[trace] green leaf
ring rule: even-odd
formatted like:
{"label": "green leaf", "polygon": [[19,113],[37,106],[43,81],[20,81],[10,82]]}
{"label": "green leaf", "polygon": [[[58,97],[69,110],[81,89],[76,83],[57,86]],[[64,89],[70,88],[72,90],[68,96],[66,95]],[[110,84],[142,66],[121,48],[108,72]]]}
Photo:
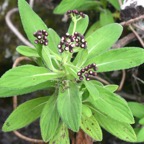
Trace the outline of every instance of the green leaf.
{"label": "green leaf", "polygon": [[46,66],[47,67],[52,71],[56,70],[55,69],[52,62],[52,55],[50,53],[49,46],[43,46],[42,49],[42,57]]}
{"label": "green leaf", "polygon": [[118,88],[118,85],[116,85],[110,84],[112,85],[107,85],[103,87],[105,88],[111,92],[115,92]]}
{"label": "green leaf", "polygon": [[44,141],[47,142],[55,136],[57,128],[58,128],[59,120],[59,114],[58,114],[56,102],[57,98],[54,94],[47,102],[43,110],[40,118],[40,122],[41,134]]}
{"label": "green leaf", "polygon": [[58,45],[60,41],[60,37],[59,36],[53,29],[49,28],[48,31],[48,35],[49,33],[48,38],[48,45],[49,49],[55,53],[55,54],[59,54],[58,49]]}
{"label": "green leaf", "polygon": [[99,86],[103,86],[103,85],[100,81],[94,80],[90,81],[95,85],[96,88],[97,84]]}
{"label": "green leaf", "polygon": [[71,76],[73,76],[72,78],[73,80],[73,77],[77,79],[78,78],[77,74],[77,70],[78,71],[76,66],[75,66],[70,62],[65,64],[65,68],[67,72],[69,75],[69,80]]}
{"label": "green leaf", "polygon": [[117,121],[116,120],[104,115],[99,113],[98,111],[97,113],[94,114],[96,115],[94,115],[101,127],[105,128],[104,129],[112,134],[117,137],[125,141],[130,142],[136,142],[137,139],[135,133],[133,129],[129,124]]}
{"label": "green leaf", "polygon": [[139,124],[144,125],[144,117],[139,120]]}
{"label": "green leaf", "polygon": [[[77,32],[81,34],[84,34],[88,26],[89,22],[89,18],[86,14],[85,17],[86,18],[82,18],[77,22],[75,32]],[[69,34],[73,34],[74,24],[74,23],[75,22],[71,21],[68,31]]]}
{"label": "green leaf", "polygon": [[85,64],[86,65],[93,63],[96,63],[98,68],[98,71],[96,72],[104,72],[117,70],[126,69],[133,67],[138,66],[144,62],[144,51],[143,49],[134,47],[128,48],[125,47],[120,49],[110,50],[96,57],[94,57],[88,60]]}
{"label": "green leaf", "polygon": [[97,85],[98,92],[99,90],[100,98],[95,101],[91,98],[89,97],[88,99],[90,103],[95,109],[95,110],[99,111],[104,114],[118,121],[126,123],[130,123],[130,124],[134,123],[134,119],[131,111],[130,108],[129,108],[127,103],[124,99],[117,95],[102,87],[98,86]]}
{"label": "green leaf", "polygon": [[140,103],[136,102],[128,102],[128,106],[129,106],[134,116],[138,118],[143,118],[144,116],[144,105]]}
{"label": "green leaf", "polygon": [[49,98],[50,97],[42,97],[34,99],[33,99],[26,102],[17,107],[11,114],[7,119],[4,124],[2,129],[6,132],[16,130],[24,127],[36,120],[40,115],[44,106]]}
{"label": "green leaf", "polygon": [[87,10],[88,11],[94,9],[92,10],[96,10],[97,7],[101,5],[101,2],[93,0],[86,0],[82,5],[77,8],[77,10],[86,11]]}
{"label": "green leaf", "polygon": [[114,0],[107,0],[108,2],[112,4],[115,8],[115,9],[120,10],[120,5],[118,1]]}
{"label": "green leaf", "polygon": [[82,105],[82,111],[83,115],[84,115],[89,118],[92,116],[92,111],[91,110],[87,105],[83,104]]}
{"label": "green leaf", "polygon": [[100,94],[97,88],[93,83],[94,82],[88,81],[84,81],[84,83],[86,87],[90,94],[90,95],[94,101],[95,100],[96,100],[100,98]]}
{"label": "green leaf", "polygon": [[49,80],[53,80],[59,77],[62,77],[62,75],[58,73],[49,72],[46,68],[42,67],[39,67],[31,65],[23,65],[25,66],[20,66],[12,69],[7,72],[1,77],[0,82],[0,87],[7,87],[20,89],[28,87],[35,86],[41,83],[48,82]]}
{"label": "green leaf", "polygon": [[51,139],[53,140],[50,140],[49,144],[61,144],[59,143],[64,144],[70,144],[69,137],[69,133],[67,127],[63,124],[61,124],[57,130],[56,134],[55,134],[54,138]]}
{"label": "green leaf", "polygon": [[103,27],[99,29],[94,32],[89,36],[86,39],[86,40],[88,43],[87,47],[89,55],[89,59],[98,55],[104,52],[110,48],[118,39],[120,36],[122,32],[122,28],[123,29],[121,25],[114,23],[115,24],[110,24]]}
{"label": "green leaf", "polygon": [[75,65],[78,67],[81,67],[86,61],[88,57],[88,53],[87,49],[82,49],[84,50],[79,51],[74,60],[73,63]]}
{"label": "green leaf", "polygon": [[102,141],[102,132],[98,122],[97,122],[96,118],[92,115],[91,117],[82,116],[81,127],[82,130],[86,133],[92,138],[97,141]]}
{"label": "green leaf", "polygon": [[139,129],[139,130],[137,134],[137,142],[144,142],[144,127],[140,128]]}
{"label": "green leaf", "polygon": [[72,130],[76,132],[79,130],[80,122],[81,118],[82,104],[81,98],[77,85],[74,83],[70,82],[68,88],[63,91],[65,92],[59,91],[58,101],[57,99],[58,110],[61,117],[64,123]]}
{"label": "green leaf", "polygon": [[38,53],[37,53],[36,49],[26,46],[19,46],[16,48],[17,52],[18,52],[22,55],[29,57],[39,57]]}
{"label": "green leaf", "polygon": [[75,0],[71,1],[72,0],[62,0],[62,2],[55,8],[54,13],[57,14],[64,14],[66,11],[75,9],[79,10],[83,10],[81,11],[86,10],[94,9],[98,6],[102,4],[98,1],[92,0],[83,0],[79,1]]}
{"label": "green leaf", "polygon": [[31,8],[28,3],[24,0],[18,0],[18,6],[19,10],[22,23],[23,26],[28,38],[35,47],[38,47],[38,45],[34,43],[35,39],[35,36],[34,38],[33,33],[39,30],[46,30],[46,31],[48,30],[46,25],[45,24],[41,19]]}
{"label": "green leaf", "polygon": [[96,21],[88,30],[86,33],[85,37],[87,38],[89,36],[95,31],[99,28],[101,27],[100,22],[101,21]]}
{"label": "green leaf", "polygon": [[104,26],[111,23],[114,23],[114,19],[110,10],[106,9],[100,13],[100,22],[101,26]]}
{"label": "green leaf", "polygon": [[6,97],[20,95],[30,93],[35,91],[44,89],[52,87],[55,87],[55,82],[51,81],[46,82],[42,83],[41,83],[34,86],[32,86],[24,88],[18,88],[20,87],[15,88],[11,88],[11,86],[4,87],[0,85],[0,97]]}
{"label": "green leaf", "polygon": [[54,9],[54,13],[57,14],[63,14],[67,12],[69,10],[71,10],[76,9],[82,5],[83,5],[83,3],[87,0],[81,0],[80,2],[77,0],[72,0],[74,1],[70,0],[62,0],[60,4]]}

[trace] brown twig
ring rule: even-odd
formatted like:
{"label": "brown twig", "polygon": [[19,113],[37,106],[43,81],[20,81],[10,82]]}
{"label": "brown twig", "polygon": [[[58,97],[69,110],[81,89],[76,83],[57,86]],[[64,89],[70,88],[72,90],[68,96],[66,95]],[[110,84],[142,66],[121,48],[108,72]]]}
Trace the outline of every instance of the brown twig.
{"label": "brown twig", "polygon": [[135,27],[142,31],[144,31],[144,28],[141,27],[137,24],[133,24]]}
{"label": "brown twig", "polygon": [[123,26],[127,26],[132,23],[136,22],[142,19],[144,19],[144,15],[142,15],[133,19],[127,20],[129,21],[127,21],[119,23]]}
{"label": "brown twig", "polygon": [[99,81],[103,83],[104,84],[109,85],[110,83],[104,79],[99,76],[90,76],[91,78]]}
{"label": "brown twig", "polygon": [[124,70],[122,70],[122,77],[119,87],[117,91],[121,91],[123,87],[126,77],[126,71]]}
{"label": "brown twig", "polygon": [[130,100],[137,101],[137,95],[129,94],[122,91],[123,92],[117,92],[118,95],[122,96],[122,97]]}
{"label": "brown twig", "polygon": [[8,12],[6,15],[5,19],[6,21],[7,26],[11,29],[14,34],[26,45],[31,46],[29,47],[33,47],[33,45],[21,34],[11,21],[11,18],[14,13],[18,12],[18,9],[16,8],[14,8],[9,11]]}
{"label": "brown twig", "polygon": [[129,27],[135,35],[141,44],[143,48],[144,47],[144,43],[140,36],[139,35],[134,29],[130,23]]}
{"label": "brown twig", "polygon": [[17,131],[14,131],[14,134],[20,138],[26,141],[33,143],[43,144],[45,143],[41,140],[30,138],[23,135]]}
{"label": "brown twig", "polygon": [[[34,143],[44,144],[43,140],[36,139],[30,138],[21,134],[21,133],[17,131],[13,131],[16,136],[26,141]],[[25,60],[29,61],[32,60],[26,57],[20,57],[16,59],[13,65],[13,68],[19,65],[20,62]],[[17,96],[14,96],[13,99],[13,109],[16,109],[18,104],[17,103]]]}

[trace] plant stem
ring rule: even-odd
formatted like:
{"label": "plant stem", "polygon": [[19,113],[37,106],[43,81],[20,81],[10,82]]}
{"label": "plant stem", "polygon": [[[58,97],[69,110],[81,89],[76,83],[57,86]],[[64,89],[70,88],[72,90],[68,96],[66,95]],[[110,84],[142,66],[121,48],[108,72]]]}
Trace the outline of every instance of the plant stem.
{"label": "plant stem", "polygon": [[77,22],[76,17],[73,22],[74,22],[74,26],[72,34],[73,35],[76,30],[76,28]]}

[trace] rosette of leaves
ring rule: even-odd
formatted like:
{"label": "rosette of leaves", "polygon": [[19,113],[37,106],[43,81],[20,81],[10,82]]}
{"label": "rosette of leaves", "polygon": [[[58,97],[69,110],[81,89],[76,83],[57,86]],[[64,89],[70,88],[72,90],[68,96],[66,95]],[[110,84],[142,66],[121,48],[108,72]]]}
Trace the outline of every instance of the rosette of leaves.
{"label": "rosette of leaves", "polygon": [[[45,96],[30,100],[18,106],[16,110],[13,111],[4,124],[2,129],[6,132],[13,131],[24,127],[39,118],[40,118],[41,138],[46,142],[68,144],[70,143],[69,136],[69,130],[77,132],[81,129],[96,141],[102,141],[102,132],[101,127],[117,137],[123,140],[131,142],[136,142],[136,137],[135,133],[131,125],[135,122],[131,111],[126,101],[113,92],[117,89],[117,85],[109,85],[105,86],[96,80],[92,80],[86,81],[85,79],[81,81],[78,80],[79,78],[77,74],[82,68],[92,63],[96,63],[97,69],[98,67],[97,73],[131,68],[139,65],[144,62],[144,51],[142,48],[134,47],[128,47],[116,49],[110,49],[120,36],[122,32],[122,26],[116,23],[105,26],[99,29],[86,38],[87,44],[87,48],[83,49],[78,47],[74,48],[75,57],[68,51],[64,51],[63,53],[59,53],[58,48],[60,41],[59,35],[52,29],[47,27],[34,11],[33,11],[25,0],[19,0],[18,5],[21,19],[23,26],[28,38],[34,46],[34,49],[27,46],[20,46],[16,49],[19,53],[30,58],[35,61],[36,65],[25,65],[19,66],[8,71],[0,78],[0,97],[7,97],[29,93],[39,90],[47,89],[52,87],[55,88],[55,92],[50,96]],[[83,18],[77,19],[77,16],[72,15],[72,21],[68,29],[68,33],[72,36],[75,31],[83,35],[87,28],[89,19],[87,15]],[[36,44],[33,33],[37,32],[39,30],[45,30],[48,34],[47,40],[49,45]]]}

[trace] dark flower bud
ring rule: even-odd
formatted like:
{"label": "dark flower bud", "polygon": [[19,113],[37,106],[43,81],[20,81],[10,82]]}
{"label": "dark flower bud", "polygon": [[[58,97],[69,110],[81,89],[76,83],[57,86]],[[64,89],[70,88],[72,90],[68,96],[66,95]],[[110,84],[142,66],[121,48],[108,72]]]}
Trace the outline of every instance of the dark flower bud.
{"label": "dark flower bud", "polygon": [[84,69],[87,71],[88,70],[88,66],[87,65]]}
{"label": "dark flower bud", "polygon": [[84,73],[85,71],[85,69],[81,69],[81,72]]}
{"label": "dark flower bud", "polygon": [[92,66],[91,64],[89,65],[88,66],[89,69],[93,67]]}
{"label": "dark flower bud", "polygon": [[81,76],[78,78],[82,81],[84,78],[85,77]]}
{"label": "dark flower bud", "polygon": [[89,73],[91,76],[93,73],[93,71],[90,70]]}
{"label": "dark flower bud", "polygon": [[71,12],[71,10],[68,10],[66,14],[69,15]]}
{"label": "dark flower bud", "polygon": [[70,53],[74,53],[73,52],[72,48],[71,50],[69,50]]}
{"label": "dark flower bud", "polygon": [[70,36],[69,33],[66,33],[66,36],[69,37]]}
{"label": "dark flower bud", "polygon": [[93,67],[93,70],[96,71],[98,69],[95,67]]}
{"label": "dark flower bud", "polygon": [[79,13],[82,18],[85,18],[85,16],[83,12],[81,12]]}
{"label": "dark flower bud", "polygon": [[62,47],[59,43],[58,48],[60,49]]}
{"label": "dark flower bud", "polygon": [[46,32],[46,30],[42,30],[42,33],[45,34]]}
{"label": "dark flower bud", "polygon": [[70,48],[74,48],[75,46],[75,44],[71,44],[70,47]]}
{"label": "dark flower bud", "polygon": [[77,42],[79,42],[79,39],[77,38],[74,40]]}
{"label": "dark flower bud", "polygon": [[78,36],[78,32],[75,32],[74,35],[77,36]]}
{"label": "dark flower bud", "polygon": [[65,50],[68,51],[69,49],[69,47],[65,47]]}
{"label": "dark flower bud", "polygon": [[41,40],[40,39],[43,37],[41,35],[37,35],[37,39]]}
{"label": "dark flower bud", "polygon": [[36,37],[37,36],[37,32],[36,31],[33,35]]}
{"label": "dark flower bud", "polygon": [[42,31],[40,29],[38,32],[37,30],[37,35],[42,35]]}
{"label": "dark flower bud", "polygon": [[91,79],[88,77],[85,79],[88,81]]}
{"label": "dark flower bud", "polygon": [[45,41],[44,44],[46,47],[48,44],[48,42]]}
{"label": "dark flower bud", "polygon": [[85,39],[81,39],[81,42],[84,43],[85,41]]}
{"label": "dark flower bud", "polygon": [[80,46],[79,43],[76,43],[75,46],[78,47]]}
{"label": "dark flower bud", "polygon": [[87,73],[85,73],[84,76],[87,77],[90,75]]}
{"label": "dark flower bud", "polygon": [[85,48],[85,44],[81,44],[81,48]]}
{"label": "dark flower bud", "polygon": [[76,10],[74,10],[75,15],[76,14],[78,14],[80,13]]}
{"label": "dark flower bud", "polygon": [[47,40],[47,36],[43,36],[43,39],[46,40]]}
{"label": "dark flower bud", "polygon": [[77,75],[80,76],[81,76],[81,72],[78,72]]}
{"label": "dark flower bud", "polygon": [[94,63],[93,62],[92,67],[96,67],[96,64]]}
{"label": "dark flower bud", "polygon": [[34,43],[37,44],[38,44],[38,40],[35,40]]}
{"label": "dark flower bud", "polygon": [[45,36],[48,36],[48,33],[46,31]]}

